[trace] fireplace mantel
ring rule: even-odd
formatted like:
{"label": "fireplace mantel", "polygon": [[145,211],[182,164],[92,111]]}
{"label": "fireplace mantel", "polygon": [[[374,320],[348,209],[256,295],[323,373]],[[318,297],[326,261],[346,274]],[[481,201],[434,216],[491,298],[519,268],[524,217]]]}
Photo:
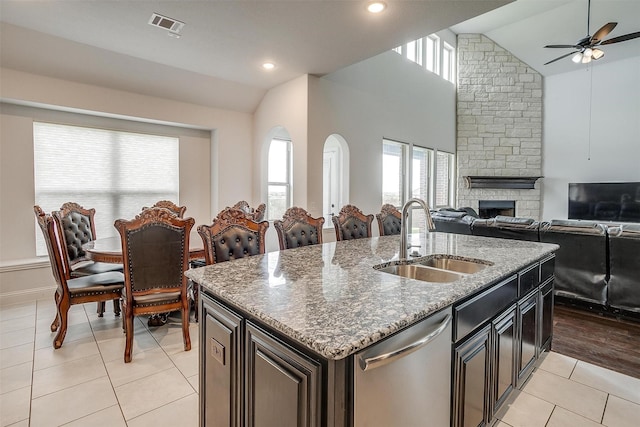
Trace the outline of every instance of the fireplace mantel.
{"label": "fireplace mantel", "polygon": [[505,189],[534,189],[535,183],[538,179],[543,178],[540,176],[535,177],[509,176],[464,176],[465,181],[468,188],[482,188]]}

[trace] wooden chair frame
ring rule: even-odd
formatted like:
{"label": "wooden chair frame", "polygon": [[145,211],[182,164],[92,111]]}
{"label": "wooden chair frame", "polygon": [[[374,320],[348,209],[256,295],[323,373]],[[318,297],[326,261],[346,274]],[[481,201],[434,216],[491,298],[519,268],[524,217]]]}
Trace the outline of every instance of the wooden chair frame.
{"label": "wooden chair frame", "polygon": [[[159,226],[182,230],[182,273],[189,268],[189,242],[190,232],[195,222],[193,218],[180,218],[165,208],[155,207],[144,210],[132,220],[117,220],[114,225],[120,234],[123,252],[125,279],[125,296],[123,300],[123,321],[126,338],[126,342],[124,358],[125,363],[131,362],[134,330],[133,321],[134,317],[138,315],[164,313],[176,310],[180,310],[182,314],[182,331],[185,351],[189,351],[191,347],[189,331],[189,305],[187,288],[188,278],[182,274],[181,281],[173,286],[160,287],[143,290],[134,290],[132,285],[134,265],[131,265],[132,259],[130,249],[130,237],[129,233],[155,226]],[[138,304],[135,298],[153,295],[169,294],[179,292],[180,296],[178,300],[166,302],[159,301],[153,304]]]}
{"label": "wooden chair frame", "polygon": [[332,221],[334,225],[336,236],[336,240],[339,241],[344,240],[342,234],[341,229],[341,225],[345,223],[349,218],[354,217],[359,220],[366,224],[367,232],[367,237],[372,237],[371,225],[375,216],[371,214],[366,215],[358,208],[353,205],[349,204],[344,206],[343,206],[338,215],[332,217]]}
{"label": "wooden chair frame", "polygon": [[295,224],[300,223],[308,224],[316,229],[318,240],[318,244],[322,244],[322,233],[323,225],[325,221],[323,217],[315,218],[309,215],[307,211],[299,207],[290,207],[284,214],[281,220],[274,220],[274,226],[278,235],[279,245],[281,250],[288,249],[287,244],[286,234]]}
{"label": "wooden chair frame", "polygon": [[256,222],[261,222],[263,221],[266,209],[266,204],[262,203],[255,209],[251,208],[247,201],[241,200],[231,207],[232,209],[236,209],[240,210],[245,213],[248,218]]}
{"label": "wooden chair frame", "polygon": [[162,200],[157,202],[151,207],[158,207],[168,209],[180,218],[183,218],[187,208],[186,206],[179,206],[172,202],[167,200]]}
{"label": "wooden chair frame", "polygon": [[375,215],[378,223],[379,229],[379,236],[385,236],[384,229],[384,220],[390,215],[396,218],[400,221],[402,220],[402,215],[400,211],[394,206],[390,204],[384,204],[381,208],[381,212]]}
{"label": "wooden chair frame", "polygon": [[[82,277],[92,273],[83,272],[83,268],[85,268],[87,263],[93,263],[93,261],[89,261],[83,253],[74,259],[71,259],[64,229],[64,221],[67,216],[76,213],[89,218],[89,224],[91,232],[90,240],[96,240],[95,219],[95,208],[87,209],[74,202],[67,202],[62,205],[60,209],[51,213],[55,221],[60,244],[60,248],[64,256],[67,260],[67,264],[70,269],[68,276],[71,278]],[[97,311],[99,317],[102,317],[105,310],[105,301],[98,302]],[[119,299],[113,299],[114,314],[119,315],[121,311],[120,308]],[[109,266],[102,264],[103,267],[108,267],[103,270],[122,271],[121,266],[116,264]]]}
{"label": "wooden chair frame", "polygon": [[53,275],[57,285],[54,297],[56,304],[56,316],[50,327],[52,332],[57,332],[52,345],[57,349],[61,347],[66,335],[68,323],[68,310],[72,305],[90,302],[102,302],[112,300],[118,300],[121,296],[121,292],[124,285],[124,278],[121,272],[111,272],[76,278],[71,278],[69,274],[70,270],[67,259],[62,250],[62,244],[59,239],[57,228],[54,218],[50,215],[45,214],[39,206],[34,206],[34,210],[39,225],[43,233],[49,256]]}

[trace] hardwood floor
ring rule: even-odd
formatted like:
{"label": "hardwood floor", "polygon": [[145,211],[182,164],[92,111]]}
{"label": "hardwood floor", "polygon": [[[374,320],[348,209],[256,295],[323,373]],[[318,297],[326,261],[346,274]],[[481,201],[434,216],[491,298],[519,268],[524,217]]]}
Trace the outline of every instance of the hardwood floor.
{"label": "hardwood floor", "polygon": [[628,321],[600,315],[576,308],[556,304],[554,308],[554,335],[552,343],[552,350],[558,353],[613,370],[640,379],[640,322]]}

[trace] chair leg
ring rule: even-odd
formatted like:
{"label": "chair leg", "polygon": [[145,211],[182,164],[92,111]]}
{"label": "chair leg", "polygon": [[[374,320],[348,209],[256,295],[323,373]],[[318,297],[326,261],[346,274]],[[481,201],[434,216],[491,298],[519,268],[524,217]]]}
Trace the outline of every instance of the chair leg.
{"label": "chair leg", "polygon": [[105,302],[103,301],[101,301],[97,303],[97,311],[98,317],[103,317],[105,309]]}
{"label": "chair leg", "polygon": [[182,327],[184,346],[185,351],[191,351],[191,344],[189,330],[189,320],[190,316],[189,303],[187,298],[184,298],[183,302],[182,313]]}
{"label": "chair leg", "polygon": [[67,329],[68,312],[70,305],[69,301],[60,297],[60,300],[57,306],[58,315],[59,319],[59,328],[56,336],[53,343],[56,350],[61,347],[65,338]]}
{"label": "chair leg", "polygon": [[133,320],[133,315],[132,310],[126,306],[123,320],[125,325],[126,343],[125,347],[124,360],[125,363],[130,363],[132,359],[132,351],[134,331]]}
{"label": "chair leg", "polygon": [[59,304],[59,299],[60,297],[57,291],[54,294],[54,298],[56,305],[56,315],[51,325],[51,332],[56,332],[58,329],[60,321],[60,318],[58,310]]}
{"label": "chair leg", "polygon": [[114,299],[113,302],[114,312],[115,316],[120,316],[121,312],[120,305],[120,300],[118,299]]}

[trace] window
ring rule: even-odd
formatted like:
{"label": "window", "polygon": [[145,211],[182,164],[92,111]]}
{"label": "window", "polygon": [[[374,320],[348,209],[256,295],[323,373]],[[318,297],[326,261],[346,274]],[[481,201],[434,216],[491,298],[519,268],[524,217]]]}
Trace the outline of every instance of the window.
{"label": "window", "polygon": [[426,37],[426,63],[425,65],[426,69],[439,75],[439,60],[440,42],[440,38],[434,34],[433,34]]}
{"label": "window", "polygon": [[443,51],[442,49],[443,56],[442,61],[442,77],[450,82],[455,83],[455,55],[454,48],[450,45],[444,41]]}
{"label": "window", "polygon": [[427,70],[439,75],[444,79],[455,84],[455,48],[446,42],[441,40],[436,34],[432,34],[426,37],[412,41],[391,50],[418,64]]}
{"label": "window", "polygon": [[[96,234],[101,237],[117,236],[113,223],[118,218],[133,218],[145,206],[151,206],[157,201],[165,199],[178,203],[179,189],[179,138],[57,124],[34,122],[35,203],[39,205],[47,212],[59,209],[64,202],[74,201],[88,209],[95,208]],[[36,253],[39,257],[47,254],[42,235],[39,230],[36,234]]]}
{"label": "window", "polygon": [[423,39],[418,39],[407,43],[406,48],[406,54],[408,59],[422,66],[423,64]]}
{"label": "window", "polygon": [[281,219],[285,212],[291,205],[291,140],[273,138],[269,146],[268,163],[267,216],[269,220]]}
{"label": "window", "polygon": [[[399,208],[411,197],[421,198],[429,204],[432,161],[432,150],[410,144],[384,139],[383,144],[383,177],[382,202],[391,204]],[[410,157],[411,162],[407,161]]]}
{"label": "window", "polygon": [[397,207],[401,207],[405,200],[405,174],[408,145],[390,140],[383,140],[383,158],[382,177],[383,181],[382,198],[383,205],[387,203]]}
{"label": "window", "polygon": [[435,204],[436,208],[445,207],[454,207],[453,196],[454,192],[453,185],[454,157],[455,158],[453,154],[439,151],[436,156]]}

